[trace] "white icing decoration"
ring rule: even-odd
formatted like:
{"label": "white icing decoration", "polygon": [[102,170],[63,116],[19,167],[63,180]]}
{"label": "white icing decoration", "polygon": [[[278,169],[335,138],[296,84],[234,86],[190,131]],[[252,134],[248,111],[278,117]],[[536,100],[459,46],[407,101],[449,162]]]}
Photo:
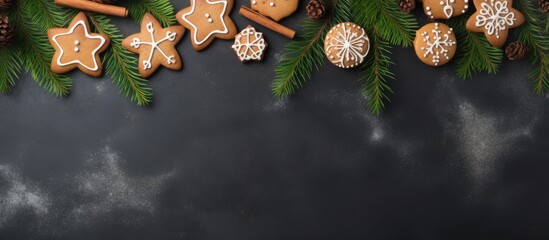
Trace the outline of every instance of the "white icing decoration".
{"label": "white icing decoration", "polygon": [[269,4],[272,8],[273,6],[274,8],[275,4],[274,2],[270,2]]}
{"label": "white icing decoration", "polygon": [[449,38],[453,33],[451,28],[447,33],[442,34],[442,32],[439,27],[439,23],[435,23],[435,28],[431,32],[433,36],[432,40],[427,31],[425,31],[421,34],[423,37],[423,41],[429,46],[420,48],[425,52],[423,57],[427,57],[432,54],[432,61],[436,66],[440,61],[441,54],[447,59],[451,59],[448,55],[448,51],[447,47],[453,46],[457,43]]}
{"label": "white icing decoration", "polygon": [[508,5],[508,1],[498,1],[490,0],[490,3],[485,2],[481,3],[481,8],[477,16],[475,25],[478,27],[484,27],[488,35],[496,35],[496,39],[500,37],[499,32],[505,30],[509,26],[513,26],[515,19],[515,14],[509,11]]}
{"label": "white icing decoration", "polygon": [[74,50],[75,52],[79,52],[81,50],[77,47],[75,47]]}
{"label": "white icing decoration", "polygon": [[75,40],[74,44],[76,45],[80,45],[80,42],[77,40]]}
{"label": "white icing decoration", "polygon": [[198,27],[186,18],[188,17],[188,16],[193,14],[195,12],[196,8],[196,1],[198,0],[192,0],[192,7],[191,11],[182,15],[182,19],[191,26],[194,30],[193,38],[194,42],[198,45],[200,45],[207,41],[208,38],[217,33],[226,34],[229,32],[229,31],[225,22],[224,17],[228,5],[226,0],[222,0],[216,1],[205,0],[206,3],[210,5],[221,4],[223,4],[223,10],[220,14],[219,16],[222,24],[224,28],[223,30],[213,30],[205,37],[201,40],[199,42],[198,37]]}
{"label": "white icing decoration", "polygon": [[[451,18],[454,13],[455,8],[454,10],[453,4],[455,4],[456,0],[442,0],[439,2],[442,7],[443,5],[443,11],[446,17],[447,18]],[[431,7],[426,4],[425,9],[427,11],[426,14],[432,19],[434,18]],[[465,13],[467,8],[468,8],[468,0],[462,0],[465,4],[463,8],[465,8],[460,12]]]}
{"label": "white icing decoration", "polygon": [[132,43],[129,45],[137,49],[142,45],[147,45],[151,46],[151,51],[148,59],[143,61],[143,69],[146,70],[152,67],[151,61],[153,57],[155,51],[158,50],[166,59],[168,64],[172,64],[176,63],[174,56],[167,56],[164,52],[158,45],[165,41],[169,41],[173,42],[176,38],[177,34],[174,32],[169,31],[166,33],[166,37],[158,41],[155,40],[154,32],[155,30],[151,21],[146,26],[147,30],[151,36],[151,42],[143,42],[138,38],[134,38]]}
{"label": "white icing decoration", "polygon": [[[106,39],[100,35],[96,36],[91,36],[88,31],[87,27],[84,20],[79,20],[69,31],[69,32],[57,34],[52,37],[52,41],[58,46],[60,50],[60,54],[56,61],[57,65],[62,66],[67,66],[73,64],[79,64],[91,71],[98,71],[99,67],[97,60],[95,56],[97,52],[101,49],[106,42]],[[89,39],[99,39],[101,42],[96,49],[91,52],[91,57],[93,58],[94,66],[88,66],[83,63],[79,60],[75,60],[64,63],[61,62],[62,56],[63,58],[64,51],[62,47],[57,40],[58,37],[63,36],[69,35],[73,34],[75,30],[80,24],[84,29],[85,37]]]}
{"label": "white icing decoration", "polygon": [[[333,61],[338,67],[347,68],[357,66],[363,62],[369,51],[369,39],[364,29],[361,28],[354,24],[352,26],[348,23],[346,24],[339,24],[334,28],[341,28],[341,30],[336,30],[336,35],[332,37],[326,46],[326,50],[331,60],[332,59],[336,59]],[[352,32],[352,27],[359,28],[361,33]],[[355,62],[351,66],[345,65],[345,61],[351,61]],[[335,55],[331,53],[334,51]],[[332,33],[333,29],[329,32]],[[367,49],[363,48],[367,47]]]}
{"label": "white icing decoration", "polygon": [[[254,28],[245,28],[235,39],[235,43],[231,46],[236,52],[238,56],[241,61],[254,60],[260,60],[266,47],[265,41],[261,32],[257,32]],[[254,36],[254,40],[251,41],[251,36]],[[256,47],[257,51],[252,48]],[[244,51],[240,51],[243,49],[244,47]]]}

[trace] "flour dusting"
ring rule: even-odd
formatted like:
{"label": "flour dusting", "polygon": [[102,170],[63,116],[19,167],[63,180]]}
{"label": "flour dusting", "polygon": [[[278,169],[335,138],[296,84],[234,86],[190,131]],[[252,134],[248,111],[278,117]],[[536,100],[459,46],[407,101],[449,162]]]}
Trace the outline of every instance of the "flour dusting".
{"label": "flour dusting", "polygon": [[51,202],[47,194],[43,191],[34,183],[24,180],[15,170],[8,166],[0,164],[0,228],[6,225],[9,225],[11,220],[19,213],[21,212],[30,210],[36,217],[42,217],[48,214]]}
{"label": "flour dusting", "polygon": [[88,167],[84,172],[76,177],[75,182],[78,193],[85,197],[85,200],[74,208],[72,214],[75,220],[80,223],[107,217],[117,211],[131,210],[152,215],[155,211],[155,203],[167,180],[175,174],[172,172],[149,177],[134,177],[127,174],[120,166],[125,162],[118,154],[113,152],[108,146],[99,152],[91,155],[87,162]]}

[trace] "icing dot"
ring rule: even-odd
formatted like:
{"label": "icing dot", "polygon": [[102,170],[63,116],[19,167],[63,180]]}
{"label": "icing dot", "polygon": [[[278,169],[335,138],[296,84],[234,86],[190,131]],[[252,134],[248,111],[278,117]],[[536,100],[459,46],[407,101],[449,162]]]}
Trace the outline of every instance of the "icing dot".
{"label": "icing dot", "polygon": [[205,16],[207,18],[211,17],[210,16],[210,14],[206,13]]}
{"label": "icing dot", "polygon": [[75,52],[79,52],[80,49],[77,47],[75,47],[74,50]]}
{"label": "icing dot", "polygon": [[77,40],[75,40],[74,43],[76,45],[80,45],[80,42]]}
{"label": "icing dot", "polygon": [[269,5],[269,6],[274,7],[275,5],[275,3],[274,2],[270,2]]}
{"label": "icing dot", "polygon": [[256,2],[258,1],[254,0],[252,2],[253,5],[256,5],[258,3]]}
{"label": "icing dot", "polygon": [[213,19],[209,18],[208,17],[208,22],[211,23],[213,22]]}

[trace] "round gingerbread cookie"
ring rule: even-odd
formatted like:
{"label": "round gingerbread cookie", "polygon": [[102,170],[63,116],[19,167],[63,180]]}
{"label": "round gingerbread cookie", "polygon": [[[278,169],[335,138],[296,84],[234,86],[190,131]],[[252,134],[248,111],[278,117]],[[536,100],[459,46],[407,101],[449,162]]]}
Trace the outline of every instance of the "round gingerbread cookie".
{"label": "round gingerbread cookie", "polygon": [[421,61],[430,66],[440,66],[449,62],[455,54],[457,47],[456,37],[453,31],[453,29],[442,23],[431,23],[424,26],[416,32],[416,36],[414,42],[414,46],[416,54]]}
{"label": "round gingerbread cookie", "polygon": [[250,0],[251,2],[252,10],[256,11],[263,15],[271,18],[276,21],[279,21],[284,18],[289,16],[297,10],[299,2],[299,0]]}
{"label": "round gingerbread cookie", "polygon": [[449,19],[450,17],[457,16],[463,14],[468,11],[469,5],[469,0],[423,0],[423,8],[425,13],[429,18],[434,19]]}
{"label": "round gingerbread cookie", "polygon": [[353,68],[362,64],[369,51],[370,46],[370,42],[365,30],[357,24],[350,22],[345,22],[336,25],[327,33],[324,44],[324,50],[326,55],[330,62],[341,68]]}

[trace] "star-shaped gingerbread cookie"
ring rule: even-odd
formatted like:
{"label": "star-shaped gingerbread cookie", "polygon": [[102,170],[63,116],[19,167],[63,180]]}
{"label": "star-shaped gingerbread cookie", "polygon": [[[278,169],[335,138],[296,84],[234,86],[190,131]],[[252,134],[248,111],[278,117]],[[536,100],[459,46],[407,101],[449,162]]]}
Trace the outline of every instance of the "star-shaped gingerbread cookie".
{"label": "star-shaped gingerbread cookie", "polygon": [[236,27],[229,15],[234,3],[234,0],[190,0],[190,6],[177,13],[177,21],[186,28],[190,30],[191,39],[193,47],[196,51],[200,51],[204,49],[216,38],[227,40],[233,39],[237,33]]}
{"label": "star-shaped gingerbread cookie", "polygon": [[514,28],[523,24],[525,20],[524,15],[512,7],[513,0],[474,0],[474,4],[477,10],[468,20],[466,26],[467,29],[473,32],[484,32],[489,42],[494,46],[500,48],[505,44],[510,28]]}
{"label": "star-shaped gingerbread cookie", "polygon": [[52,72],[59,74],[63,74],[71,71],[77,68],[90,76],[97,77],[101,76],[102,72],[102,64],[99,54],[106,50],[110,43],[110,38],[105,34],[101,34],[91,33],[89,23],[85,13],[80,12],[71,22],[68,28],[56,28],[48,30],[48,36],[51,44],[55,50],[51,65]]}
{"label": "star-shaped gingerbread cookie", "polygon": [[132,52],[139,54],[139,72],[142,77],[147,78],[158,69],[161,65],[169,69],[178,70],[182,68],[182,62],[180,56],[175,47],[177,43],[181,40],[185,32],[185,28],[181,26],[174,26],[163,28],[157,19],[150,14],[146,12],[141,23],[141,32],[128,37],[122,42],[122,46]]}

